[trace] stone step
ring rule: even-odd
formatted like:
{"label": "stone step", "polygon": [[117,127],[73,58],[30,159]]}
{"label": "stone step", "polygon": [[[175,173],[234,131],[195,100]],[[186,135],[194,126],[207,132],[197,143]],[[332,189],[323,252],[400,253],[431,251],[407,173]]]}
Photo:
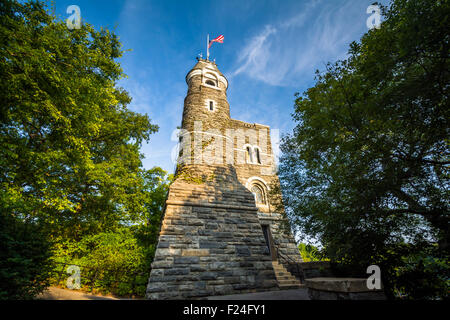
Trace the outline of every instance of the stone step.
{"label": "stone step", "polygon": [[294,278],[295,278],[295,276],[291,274],[291,273],[286,270],[281,271],[275,270],[274,270],[277,275],[284,276],[290,276]]}
{"label": "stone step", "polygon": [[282,265],[275,262],[272,262],[272,264],[273,268],[280,271],[284,271],[287,272],[286,268]]}
{"label": "stone step", "polygon": [[298,282],[294,281],[290,281],[288,282],[279,282],[278,285],[281,286],[295,286],[299,287],[303,285]]}
{"label": "stone step", "polygon": [[274,270],[278,272],[286,272],[288,271],[284,268],[278,267],[273,267]]}
{"label": "stone step", "polygon": [[284,266],[276,261],[272,261],[273,270],[274,270],[279,288],[282,289],[286,289],[297,288],[301,286],[300,282],[289,272],[288,272]]}
{"label": "stone step", "polygon": [[284,268],[278,267],[274,267],[273,269],[278,272],[286,272],[284,273],[289,272]]}
{"label": "stone step", "polygon": [[274,264],[273,268],[279,270],[286,270],[286,268],[284,266],[278,265],[279,266],[275,265]]}
{"label": "stone step", "polygon": [[296,279],[292,274],[282,273],[276,273],[278,279],[279,278],[283,278]]}
{"label": "stone step", "polygon": [[289,276],[277,276],[277,280],[286,280],[295,281],[299,282],[298,281],[295,277]]}

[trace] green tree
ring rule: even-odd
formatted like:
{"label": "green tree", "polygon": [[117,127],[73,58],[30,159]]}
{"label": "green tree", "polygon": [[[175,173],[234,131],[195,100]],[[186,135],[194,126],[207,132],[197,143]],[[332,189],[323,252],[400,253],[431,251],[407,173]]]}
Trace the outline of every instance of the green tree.
{"label": "green tree", "polygon": [[[125,237],[124,227],[137,223],[146,212],[146,183],[139,148],[159,128],[151,123],[148,116],[132,112],[126,108],[132,99],[125,90],[117,86],[117,81],[125,76],[118,61],[123,53],[117,35],[105,29],[96,30],[85,22],[80,29],[68,30],[66,24],[50,13],[41,1],[20,2],[13,0],[0,2],[0,208],[2,216],[2,255],[0,272],[2,279],[1,298],[28,298],[42,290],[48,283],[49,276],[46,259],[50,256],[49,242],[55,244],[58,250],[65,241],[75,242],[84,238],[98,240],[99,244],[110,252],[121,236]],[[119,257],[136,246],[132,238],[118,249]],[[145,253],[138,251],[135,257],[141,257]]]}
{"label": "green tree", "polygon": [[300,243],[298,246],[299,251],[302,258],[304,262],[317,261],[322,261],[324,258],[318,248],[310,244]]}
{"label": "green tree", "polygon": [[131,99],[125,90],[117,86],[117,81],[124,76],[118,60],[122,55],[121,45],[116,34],[104,29],[96,30],[85,22],[80,29],[68,30],[64,21],[60,21],[46,10],[43,3],[33,1],[25,3],[14,1],[1,1],[0,6],[0,183],[5,209],[12,214],[26,220],[37,220],[51,231],[54,237],[78,238],[84,233],[111,230],[123,219],[131,219],[144,209],[142,200],[143,194],[138,192],[144,181],[140,174],[141,161],[140,146],[157,128],[147,116],[128,111],[127,107]]}
{"label": "green tree", "polygon": [[155,167],[151,169],[143,171],[144,185],[143,192],[145,199],[145,203],[144,203],[146,210],[142,212],[141,218],[136,231],[137,236],[141,241],[141,245],[152,249],[151,255],[149,262],[153,259],[154,251],[155,251],[163,212],[170,184],[173,182],[174,177],[159,167]]}
{"label": "green tree", "polygon": [[[83,266],[81,276],[83,289],[91,288],[90,277],[94,274],[92,270],[96,270],[96,279],[95,288],[106,293],[111,293],[121,295],[135,295],[144,296],[151,264],[155,252],[162,214],[169,186],[174,176],[156,166],[149,170],[142,170],[140,174],[144,180],[142,187],[138,192],[143,194],[145,208],[136,219],[124,221],[113,231],[98,232],[84,235],[80,240],[68,239],[62,239],[57,243],[54,257],[57,262],[63,262]],[[60,273],[54,275],[53,281],[58,281]],[[60,284],[63,284],[66,278],[62,277]],[[120,280],[119,285],[115,280]]]}
{"label": "green tree", "polygon": [[[364,274],[368,265],[377,264],[381,267],[383,279],[390,297],[397,289],[414,298],[430,298],[448,295],[449,275],[448,257],[449,249],[449,135],[450,103],[449,44],[450,36],[448,32],[450,5],[448,1],[423,0],[393,0],[388,8],[382,8],[384,18],[380,28],[368,31],[358,43],[351,43],[348,59],[327,65],[327,71],[317,74],[317,83],[301,95],[297,94],[293,117],[297,124],[292,134],[284,138],[282,145],[283,156],[281,160],[280,173],[288,213],[302,232],[320,240],[328,257],[347,265],[353,265],[359,274]],[[420,251],[429,261],[438,261],[442,281],[419,293],[413,290],[415,281],[424,283],[423,278],[400,283],[399,270],[405,266],[405,259]],[[437,274],[427,273],[435,278]]]}

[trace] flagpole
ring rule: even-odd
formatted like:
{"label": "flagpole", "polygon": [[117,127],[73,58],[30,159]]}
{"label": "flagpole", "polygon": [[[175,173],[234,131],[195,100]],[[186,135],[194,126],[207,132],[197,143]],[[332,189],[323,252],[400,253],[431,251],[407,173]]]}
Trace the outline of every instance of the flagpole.
{"label": "flagpole", "polygon": [[209,33],[207,36],[207,60],[209,60]]}

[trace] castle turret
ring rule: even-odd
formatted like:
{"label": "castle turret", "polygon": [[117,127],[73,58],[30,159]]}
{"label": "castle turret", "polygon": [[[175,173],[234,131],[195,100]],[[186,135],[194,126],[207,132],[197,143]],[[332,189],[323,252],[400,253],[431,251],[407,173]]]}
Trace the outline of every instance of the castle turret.
{"label": "castle turret", "polygon": [[182,124],[183,129],[190,131],[194,130],[194,121],[202,121],[203,130],[214,129],[222,130],[228,127],[228,122],[230,118],[230,108],[227,99],[227,95],[228,81],[219,70],[214,62],[202,59],[198,59],[198,63],[193,68],[186,76],[186,82],[188,86],[188,91],[184,102],[184,106]]}

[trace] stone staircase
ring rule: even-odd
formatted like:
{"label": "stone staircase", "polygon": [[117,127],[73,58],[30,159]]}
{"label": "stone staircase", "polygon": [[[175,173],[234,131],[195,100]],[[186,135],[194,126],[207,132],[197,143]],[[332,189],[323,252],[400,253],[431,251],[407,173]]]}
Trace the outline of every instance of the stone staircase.
{"label": "stone staircase", "polygon": [[287,271],[285,267],[277,261],[272,261],[273,268],[275,273],[279,289],[293,289],[297,288],[304,287],[297,278]]}

